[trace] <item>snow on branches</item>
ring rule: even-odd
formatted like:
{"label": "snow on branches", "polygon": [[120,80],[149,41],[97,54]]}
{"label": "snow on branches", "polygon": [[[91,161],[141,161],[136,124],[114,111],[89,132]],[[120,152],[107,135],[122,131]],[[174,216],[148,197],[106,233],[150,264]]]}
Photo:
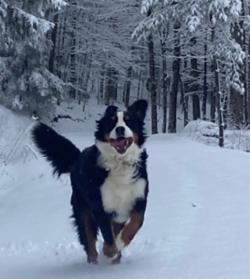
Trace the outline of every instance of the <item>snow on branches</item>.
{"label": "snow on branches", "polygon": [[242,7],[242,0],[188,0],[184,1],[172,0],[143,0],[141,10],[145,17],[138,25],[132,35],[135,40],[142,40],[150,34],[154,33],[169,26],[173,29],[174,23],[178,23],[178,32],[182,39],[188,41],[194,37],[198,42],[200,37],[202,40],[205,32],[209,34],[207,44],[209,45],[208,58],[212,59],[215,55],[220,61],[220,65],[225,76],[225,87],[229,88],[231,86],[241,93],[244,91],[242,82],[240,78],[241,74],[241,70],[244,60],[244,53],[240,46],[233,37],[232,30],[234,26],[239,24]]}

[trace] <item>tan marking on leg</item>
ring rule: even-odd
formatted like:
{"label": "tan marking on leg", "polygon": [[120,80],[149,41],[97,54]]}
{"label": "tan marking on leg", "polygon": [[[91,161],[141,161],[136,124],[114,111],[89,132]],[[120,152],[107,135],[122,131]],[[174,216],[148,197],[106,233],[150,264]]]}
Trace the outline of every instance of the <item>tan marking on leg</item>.
{"label": "tan marking on leg", "polygon": [[98,253],[96,249],[96,237],[93,233],[91,228],[91,224],[92,222],[91,217],[89,213],[85,213],[84,216],[84,223],[86,238],[88,245],[87,253],[87,257],[88,263],[92,263],[97,264],[97,261]]}
{"label": "tan marking on leg", "polygon": [[142,214],[134,212],[131,215],[130,220],[128,223],[120,233],[117,238],[116,241],[118,247],[118,251],[119,250],[128,245],[132,240],[141,227],[142,226],[144,217],[143,214]]}

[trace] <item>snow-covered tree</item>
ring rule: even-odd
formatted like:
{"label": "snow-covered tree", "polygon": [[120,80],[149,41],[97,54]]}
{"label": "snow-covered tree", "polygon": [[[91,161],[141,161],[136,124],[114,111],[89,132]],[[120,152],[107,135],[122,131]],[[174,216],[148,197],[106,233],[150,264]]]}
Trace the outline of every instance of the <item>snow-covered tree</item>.
{"label": "snow-covered tree", "polygon": [[41,113],[46,111],[45,108],[51,108],[56,100],[61,97],[63,90],[63,82],[54,75],[49,72],[47,68],[48,62],[48,55],[51,45],[50,41],[47,37],[48,32],[53,28],[53,24],[45,19],[46,11],[51,8],[59,8],[67,3],[61,0],[45,0],[35,1],[29,0],[21,1],[13,0],[9,1],[1,0],[0,5],[1,36],[0,49],[0,102],[14,109],[20,110],[24,110],[28,112],[37,111]]}
{"label": "snow-covered tree", "polygon": [[[139,1],[109,0],[105,1],[91,0],[69,0],[69,4],[66,8],[61,10],[56,20],[57,24],[56,44],[54,59],[54,71],[64,80],[67,85],[69,95],[80,102],[85,100],[90,95],[97,92],[99,93],[99,99],[103,99],[107,104],[118,97],[118,101],[129,100],[129,96],[135,98],[130,92],[137,91],[137,78],[142,70],[142,67],[138,65],[140,61],[139,57],[143,51],[131,40],[131,34],[140,18],[139,12],[140,8]],[[141,74],[141,80],[145,77]]]}
{"label": "snow-covered tree", "polygon": [[[220,80],[220,92],[215,91],[216,77],[210,85],[206,79],[204,83],[211,87],[208,90],[218,92],[215,101],[221,98],[225,100],[225,96],[232,93],[232,88],[239,94],[244,94],[244,85],[241,79],[242,66],[244,62],[244,53],[240,45],[233,37],[233,28],[239,24],[242,10],[242,0],[189,0],[185,1],[171,0],[142,0],[141,11],[145,18],[138,25],[132,36],[138,40],[142,40],[146,38],[151,34],[157,34],[158,31],[166,28],[171,30],[166,38],[166,43],[169,47],[169,51],[166,55],[173,64],[172,77],[172,87],[170,96],[169,132],[175,132],[176,128],[176,108],[171,107],[176,105],[176,90],[180,90],[183,83],[183,79],[191,82],[191,86],[184,86],[184,90],[188,89],[189,93],[201,97],[197,86],[192,86],[201,78],[195,72],[199,73],[201,68],[201,63],[205,53],[206,63],[206,75],[208,71],[208,63],[213,67],[213,71],[217,68],[220,72],[219,78]],[[200,100],[193,97],[193,112],[200,104]],[[220,102],[222,107],[218,108],[217,112],[218,116],[224,109],[224,103]],[[223,125],[223,118],[217,117],[222,121],[221,125]],[[213,66],[215,60],[218,67]],[[176,68],[180,68],[181,72],[177,71]],[[181,50],[176,52],[178,46]],[[206,48],[204,53],[204,44]],[[202,105],[204,110],[205,104]]]}

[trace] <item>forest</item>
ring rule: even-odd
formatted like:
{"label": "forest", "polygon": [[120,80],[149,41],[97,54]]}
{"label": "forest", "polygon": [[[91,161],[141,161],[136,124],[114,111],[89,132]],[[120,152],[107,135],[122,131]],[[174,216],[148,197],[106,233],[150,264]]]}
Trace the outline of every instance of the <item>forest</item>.
{"label": "forest", "polygon": [[177,133],[177,121],[183,127],[193,120],[201,119],[217,123],[219,128],[219,145],[224,146],[224,129],[235,129],[248,128],[250,121],[250,65],[249,60],[250,46],[250,10],[249,1],[243,0],[132,0],[128,1],[122,0],[0,0],[0,103],[13,110],[29,115],[35,113],[42,117],[50,117],[55,107],[64,102],[80,104],[84,110],[90,98],[95,97],[98,102],[106,105],[116,103],[127,106],[135,100],[140,98],[149,99],[150,105],[151,133]]}

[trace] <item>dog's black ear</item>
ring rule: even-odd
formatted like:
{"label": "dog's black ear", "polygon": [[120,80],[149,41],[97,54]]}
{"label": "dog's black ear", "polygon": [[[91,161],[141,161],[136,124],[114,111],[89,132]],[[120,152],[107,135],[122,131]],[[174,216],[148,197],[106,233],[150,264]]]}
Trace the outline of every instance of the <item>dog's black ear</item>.
{"label": "dog's black ear", "polygon": [[148,102],[146,100],[142,99],[140,100],[138,100],[133,103],[129,108],[128,106],[128,111],[132,114],[136,115],[139,119],[143,121],[146,115],[148,104]]}
{"label": "dog's black ear", "polygon": [[111,105],[107,107],[105,112],[104,115],[108,117],[110,117],[116,114],[118,109],[119,108],[113,105]]}

